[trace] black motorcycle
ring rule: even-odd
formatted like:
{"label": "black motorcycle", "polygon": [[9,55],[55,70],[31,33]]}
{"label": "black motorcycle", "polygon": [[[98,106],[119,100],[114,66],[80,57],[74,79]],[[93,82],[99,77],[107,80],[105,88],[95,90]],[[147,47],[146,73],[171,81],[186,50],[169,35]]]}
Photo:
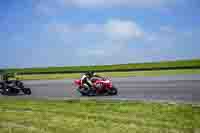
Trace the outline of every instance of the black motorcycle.
{"label": "black motorcycle", "polygon": [[29,88],[25,88],[23,83],[21,81],[17,80],[11,80],[7,81],[0,81],[0,93],[3,95],[16,95],[20,93],[21,92],[22,92],[26,95],[31,95],[31,89]]}

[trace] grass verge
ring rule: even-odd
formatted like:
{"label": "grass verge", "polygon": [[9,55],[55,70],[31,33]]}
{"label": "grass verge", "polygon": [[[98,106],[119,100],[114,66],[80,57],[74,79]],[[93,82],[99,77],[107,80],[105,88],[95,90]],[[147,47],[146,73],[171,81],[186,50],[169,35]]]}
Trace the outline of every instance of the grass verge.
{"label": "grass verge", "polygon": [[[99,73],[100,75],[108,77],[123,77],[140,76],[159,76],[174,75],[178,75],[195,74],[200,74],[200,69],[186,69],[184,70],[169,70],[151,71],[140,71],[122,72],[113,72]],[[39,80],[50,79],[48,80],[54,79],[58,79],[75,78],[80,78],[80,74],[78,73],[74,73],[72,74],[42,74],[24,75],[17,75],[18,78],[22,80]]]}
{"label": "grass verge", "polygon": [[29,73],[33,74],[44,73],[61,73],[71,72],[71,73],[75,72],[79,72],[91,70],[96,71],[102,71],[125,70],[132,69],[130,70],[145,69],[156,69],[154,70],[161,68],[172,68],[174,69],[178,67],[178,68],[193,67],[200,67],[200,59],[192,59],[190,60],[185,60],[167,61],[157,62],[143,63],[125,64],[108,65],[90,66],[74,66],[60,67],[56,67],[38,68],[25,68],[13,69],[4,69],[2,70],[7,72],[14,73],[24,73],[29,74]]}
{"label": "grass verge", "polygon": [[80,100],[72,101],[58,101],[36,100],[24,100],[20,99],[0,98],[0,132],[3,133],[72,133],[139,133],[191,133],[200,132],[200,107],[194,107],[191,105],[176,105],[153,103],[135,102],[97,101],[93,100],[89,101],[90,100],[78,101]]}

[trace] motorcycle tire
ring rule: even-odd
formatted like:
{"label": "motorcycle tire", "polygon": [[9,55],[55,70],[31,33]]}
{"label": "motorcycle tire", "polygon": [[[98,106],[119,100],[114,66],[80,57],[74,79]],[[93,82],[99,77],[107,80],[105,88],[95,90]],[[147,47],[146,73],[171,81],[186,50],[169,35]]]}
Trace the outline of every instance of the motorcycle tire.
{"label": "motorcycle tire", "polygon": [[118,93],[118,92],[117,88],[113,87],[112,87],[109,92],[109,94],[113,95],[117,95]]}
{"label": "motorcycle tire", "polygon": [[30,88],[27,88],[23,89],[24,94],[28,95],[32,95],[30,94],[32,93]]}
{"label": "motorcycle tire", "polygon": [[4,86],[3,83],[0,83],[0,89],[3,89]]}
{"label": "motorcycle tire", "polygon": [[87,96],[87,93],[83,91],[81,91],[78,89],[77,89],[79,93],[83,96]]}
{"label": "motorcycle tire", "polygon": [[0,93],[2,94],[4,90],[4,86],[1,82],[0,84]]}
{"label": "motorcycle tire", "polygon": [[7,93],[6,87],[4,83],[0,83],[0,91],[1,89],[0,93],[3,95],[7,95],[8,91]]}
{"label": "motorcycle tire", "polygon": [[88,93],[88,96],[96,96],[97,95],[95,90],[90,89]]}
{"label": "motorcycle tire", "polygon": [[1,93],[3,95],[8,95],[9,92],[5,90],[2,90]]}
{"label": "motorcycle tire", "polygon": [[85,91],[81,91],[78,89],[82,96],[96,96],[95,92],[96,93],[95,91],[94,93],[94,91],[90,89]]}

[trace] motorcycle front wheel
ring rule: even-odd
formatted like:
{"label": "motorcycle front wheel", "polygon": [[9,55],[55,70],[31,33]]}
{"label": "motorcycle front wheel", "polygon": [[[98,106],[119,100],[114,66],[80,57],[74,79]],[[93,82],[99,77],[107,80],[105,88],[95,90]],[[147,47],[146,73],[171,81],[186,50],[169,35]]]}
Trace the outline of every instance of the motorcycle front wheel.
{"label": "motorcycle front wheel", "polygon": [[25,88],[22,90],[24,94],[28,95],[32,95],[30,94],[32,93],[30,88]]}
{"label": "motorcycle front wheel", "polygon": [[117,95],[118,93],[118,91],[116,87],[112,87],[109,91],[109,94],[113,95]]}

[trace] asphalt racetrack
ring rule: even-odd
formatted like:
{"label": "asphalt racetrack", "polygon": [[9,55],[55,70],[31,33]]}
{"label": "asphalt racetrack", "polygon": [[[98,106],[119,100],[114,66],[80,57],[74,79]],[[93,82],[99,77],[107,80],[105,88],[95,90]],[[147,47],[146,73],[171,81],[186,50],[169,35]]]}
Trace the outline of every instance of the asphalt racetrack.
{"label": "asphalt racetrack", "polygon": [[[188,75],[186,76],[174,76],[152,77],[138,77],[116,78],[111,78],[114,84],[119,90],[119,94],[116,96],[98,96],[94,98],[106,99],[110,99],[141,100],[145,100],[168,101],[173,101],[195,103],[200,103],[200,75]],[[73,83],[73,79],[68,79],[64,80],[46,80],[24,81],[25,86],[31,88],[32,92],[31,96],[26,96],[24,97],[36,98],[78,98],[83,97],[76,91],[76,87]],[[23,97],[25,95],[20,95],[16,97]]]}

